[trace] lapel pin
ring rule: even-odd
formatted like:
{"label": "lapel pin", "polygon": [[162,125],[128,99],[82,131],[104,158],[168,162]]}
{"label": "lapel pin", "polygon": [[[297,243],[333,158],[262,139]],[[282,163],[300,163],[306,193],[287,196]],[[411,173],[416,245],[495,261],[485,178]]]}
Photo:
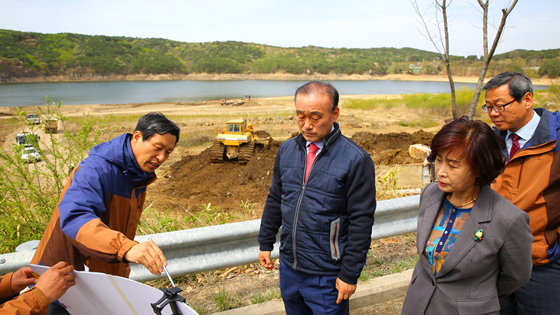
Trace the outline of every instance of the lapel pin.
{"label": "lapel pin", "polygon": [[482,229],[479,229],[474,235],[473,233],[474,237],[475,242],[476,241],[483,240],[484,232]]}

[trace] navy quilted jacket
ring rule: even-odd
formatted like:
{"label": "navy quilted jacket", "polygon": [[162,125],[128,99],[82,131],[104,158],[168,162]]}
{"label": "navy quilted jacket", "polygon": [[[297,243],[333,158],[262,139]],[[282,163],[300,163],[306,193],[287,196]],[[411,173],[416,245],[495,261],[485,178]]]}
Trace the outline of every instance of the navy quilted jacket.
{"label": "navy quilted jacket", "polygon": [[296,270],[311,274],[337,276],[346,283],[355,284],[365,263],[367,254],[371,241],[371,233],[376,205],[375,175],[373,162],[368,153],[352,141],[341,134],[338,124],[335,122],[335,128],[325,139],[325,145],[317,157],[305,183],[304,176],[306,165],[306,142],[301,134],[284,142],[279,150],[275,161],[273,179],[263,214],[258,240],[262,251],[272,251],[278,230],[282,225],[280,254],[282,261]]}

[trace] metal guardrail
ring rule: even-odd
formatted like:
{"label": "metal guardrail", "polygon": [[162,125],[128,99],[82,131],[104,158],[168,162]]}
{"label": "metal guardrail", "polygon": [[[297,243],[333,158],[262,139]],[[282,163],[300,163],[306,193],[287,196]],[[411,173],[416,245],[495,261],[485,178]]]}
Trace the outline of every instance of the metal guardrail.
{"label": "metal guardrail", "polygon": [[[259,247],[257,240],[261,220],[248,221],[221,225],[141,236],[137,236],[136,240],[140,242],[146,241],[150,237],[161,249],[168,260],[168,270],[173,276],[177,276],[237,266],[257,262]],[[419,195],[380,201],[378,202],[371,239],[378,239],[415,231],[419,207]],[[19,252],[0,255],[0,274],[4,274],[29,264],[34,254],[34,249]],[[138,264],[131,264],[132,269],[130,278],[137,281],[146,281],[165,277],[165,274],[159,277],[152,274],[143,266]],[[279,234],[271,256],[276,259],[279,255]]]}

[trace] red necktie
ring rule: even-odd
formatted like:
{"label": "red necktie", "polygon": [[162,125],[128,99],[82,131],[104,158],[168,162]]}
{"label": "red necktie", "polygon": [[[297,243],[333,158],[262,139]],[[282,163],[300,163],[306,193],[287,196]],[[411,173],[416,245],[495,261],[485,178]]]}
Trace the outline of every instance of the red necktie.
{"label": "red necktie", "polygon": [[308,175],[311,169],[316,156],[316,153],[318,149],[318,146],[313,143],[312,142],[309,146],[309,150],[307,155],[306,164],[305,180],[307,180]]}
{"label": "red necktie", "polygon": [[518,141],[520,137],[514,133],[512,133],[510,137],[512,141],[512,146],[510,152],[510,157],[509,155],[510,160],[512,159],[515,154],[519,151],[520,147],[519,143]]}

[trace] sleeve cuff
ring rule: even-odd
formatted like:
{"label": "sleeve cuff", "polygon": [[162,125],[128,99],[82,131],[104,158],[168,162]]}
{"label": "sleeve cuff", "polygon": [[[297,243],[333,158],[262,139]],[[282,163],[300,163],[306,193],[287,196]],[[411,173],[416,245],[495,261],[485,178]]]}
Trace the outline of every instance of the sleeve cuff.
{"label": "sleeve cuff", "polygon": [[45,295],[43,294],[41,290],[35,287],[33,287],[26,293],[29,294],[33,294],[33,295],[39,302],[41,311],[46,310],[45,314],[49,313],[48,312],[48,308],[49,304],[47,299]]}
{"label": "sleeve cuff", "polygon": [[344,282],[348,284],[354,285],[357,284],[357,279],[352,277],[352,278],[349,277],[342,272],[342,269],[338,276],[339,279]]}
{"label": "sleeve cuff", "polygon": [[259,248],[261,252],[262,251],[272,251],[274,246],[273,244],[260,244]]}
{"label": "sleeve cuff", "polygon": [[120,249],[117,254],[118,258],[118,260],[125,263],[128,262],[124,259],[124,255],[134,246],[140,243],[136,241],[129,240],[129,242],[125,243]]}
{"label": "sleeve cuff", "polygon": [[0,278],[0,299],[4,300],[5,299],[10,298],[15,296],[11,288],[11,280],[13,273],[14,272],[10,272]]}

